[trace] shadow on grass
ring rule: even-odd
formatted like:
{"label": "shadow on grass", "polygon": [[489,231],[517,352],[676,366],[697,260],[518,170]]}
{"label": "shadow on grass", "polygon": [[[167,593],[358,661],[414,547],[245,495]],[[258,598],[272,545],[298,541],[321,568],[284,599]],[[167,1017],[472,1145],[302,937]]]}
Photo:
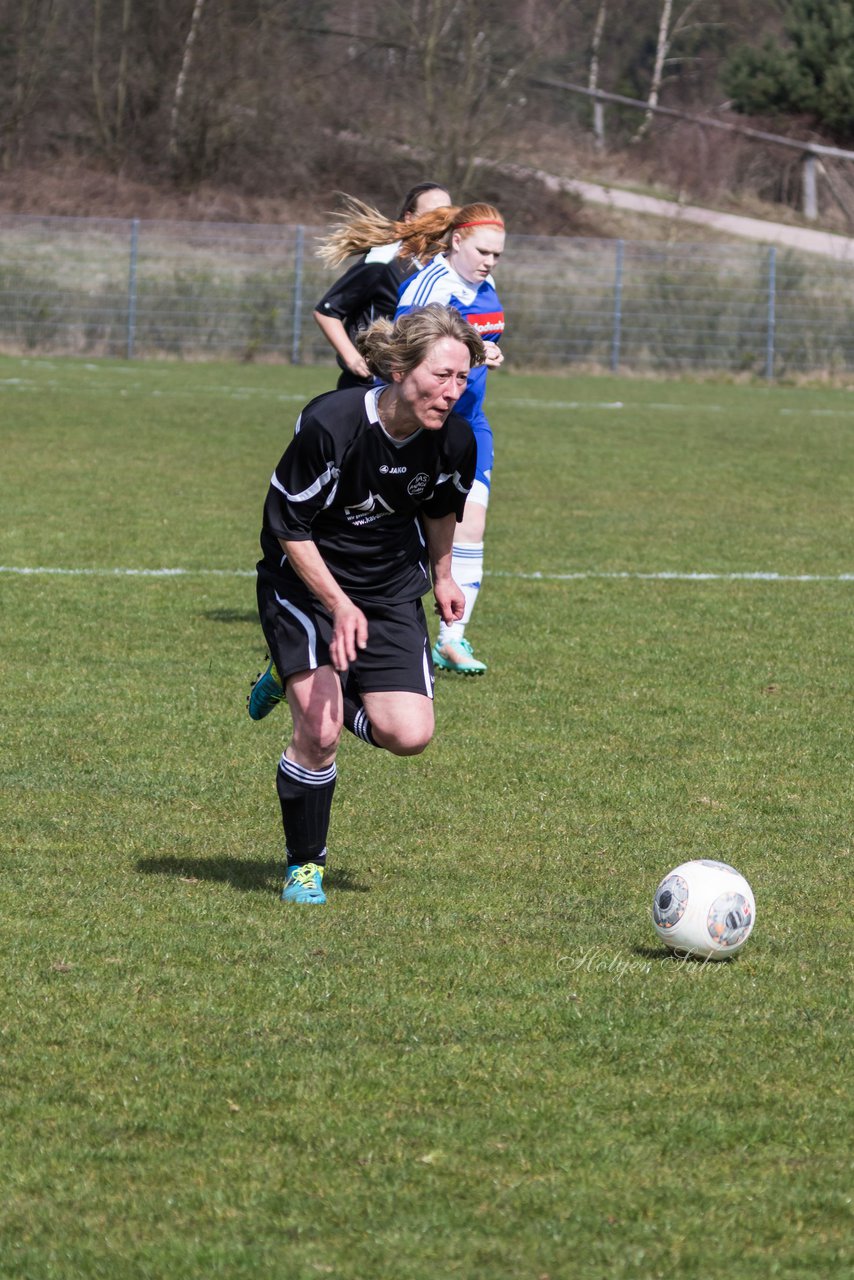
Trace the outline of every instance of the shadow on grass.
{"label": "shadow on grass", "polygon": [[673,959],[672,953],[667,950],[663,945],[658,947],[645,945],[636,945],[631,948],[632,953],[641,958],[659,961],[663,963],[670,963]]}
{"label": "shadow on grass", "polygon": [[658,961],[662,966],[669,965],[701,969],[711,964],[714,969],[720,971],[734,962],[737,956],[726,956],[714,958],[672,952],[664,947],[644,946],[637,945],[631,948],[632,952],[637,956],[649,960]]}
{"label": "shadow on grass", "polygon": [[[284,861],[262,860],[248,860],[229,857],[195,858],[166,856],[157,858],[139,859],[135,867],[140,874],[155,875],[186,881],[214,881],[226,883],[237,890],[253,892],[280,892],[284,874]],[[369,885],[359,882],[347,869],[337,868],[325,872],[324,886],[341,892],[369,893]]]}
{"label": "shadow on grass", "polygon": [[221,608],[202,612],[200,616],[214,622],[227,623],[259,623],[257,611],[249,611]]}

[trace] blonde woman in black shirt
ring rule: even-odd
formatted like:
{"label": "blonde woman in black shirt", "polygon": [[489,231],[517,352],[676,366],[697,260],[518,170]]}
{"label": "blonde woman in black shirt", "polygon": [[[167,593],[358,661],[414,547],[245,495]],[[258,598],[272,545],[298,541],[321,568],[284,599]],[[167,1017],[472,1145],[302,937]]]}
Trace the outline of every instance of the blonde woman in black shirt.
{"label": "blonde woman in black shirt", "polygon": [[259,615],[272,660],[250,697],[250,714],[257,720],[286,698],[294,727],[276,772],[288,860],[283,900],[298,903],[325,903],[323,881],[339,739],[344,726],[368,743],[401,756],[421,754],[433,736],[433,668],[422,596],[432,589],[436,610],[447,624],[462,616],[466,599],[451,575],[452,539],[475,475],[476,447],[471,425],[453,411],[473,367],[484,363],[486,347],[478,334],[454,309],[432,305],[392,322],[381,319],[359,337],[359,348],[377,385],[329,392],[313,400],[301,413],[294,437],[274,471],[265,503],[257,584]]}

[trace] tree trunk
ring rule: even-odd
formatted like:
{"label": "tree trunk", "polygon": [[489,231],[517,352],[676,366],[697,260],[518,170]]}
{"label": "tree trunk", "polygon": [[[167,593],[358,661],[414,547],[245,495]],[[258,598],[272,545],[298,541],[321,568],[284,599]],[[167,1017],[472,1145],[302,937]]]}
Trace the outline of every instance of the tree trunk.
{"label": "tree trunk", "polygon": [[657,106],[663,75],[664,64],[670,45],[670,36],[669,32],[672,10],[673,0],[664,0],[660,19],[655,58],[650,90],[647,101],[649,109],[646,113],[643,120],[632,141],[639,142],[650,128],[654,113],[652,109]]}
{"label": "tree trunk", "polygon": [[110,137],[107,123],[103,89],[100,73],[101,41],[102,28],[103,0],[94,0],[93,12],[91,78],[94,104],[99,138],[102,149],[106,154],[111,150]]}
{"label": "tree trunk", "polygon": [[29,54],[28,38],[30,23],[30,0],[23,0],[19,10],[19,34],[15,62],[15,74],[12,92],[12,106],[8,120],[2,125],[2,132],[8,139],[2,150],[2,166],[5,171],[11,167],[12,157],[19,158],[22,150],[23,123],[26,107]]}
{"label": "tree trunk", "polygon": [[[590,90],[598,89],[599,55],[604,26],[607,14],[607,0],[600,0],[595,25],[592,43],[588,84]],[[600,100],[593,99],[593,128],[596,151],[604,151],[605,142],[604,127],[604,103]]]}
{"label": "tree trunk", "polygon": [[128,37],[132,5],[132,0],[122,0],[122,17],[121,38],[116,95],[116,103],[114,131],[116,142],[120,142],[123,131],[125,110],[127,97],[128,69]]}
{"label": "tree trunk", "polygon": [[168,154],[173,166],[177,163],[178,153],[178,132],[181,112],[187,79],[192,60],[193,49],[205,0],[194,0],[194,6],[188,35],[185,43],[181,66],[176,84],[170,119],[170,131],[168,143]]}

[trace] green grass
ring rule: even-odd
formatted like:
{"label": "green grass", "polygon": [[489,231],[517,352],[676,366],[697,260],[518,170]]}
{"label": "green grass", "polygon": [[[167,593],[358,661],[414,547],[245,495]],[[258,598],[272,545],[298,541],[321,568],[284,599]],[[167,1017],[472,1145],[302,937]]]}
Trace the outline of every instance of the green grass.
{"label": "green grass", "polygon": [[[701,1280],[724,1269],[739,1280],[850,1275],[851,1212],[849,1034],[852,765],[851,733],[852,505],[854,410],[845,391],[503,376],[489,393],[499,450],[483,591],[471,635],[491,668],[483,681],[438,680],[438,736],[423,758],[398,761],[347,738],[340,752],[327,909],[286,909],[279,900],[282,849],[273,773],[290,723],[283,709],[258,726],[244,714],[244,693],[263,653],[252,580],[262,496],[301,403],[330,381],[324,369],[0,360],[3,450],[0,566],[190,570],[178,577],[0,573],[3,666],[0,924],[0,1275],[6,1280],[250,1278],[389,1280]],[[676,861],[707,854],[732,860],[753,883],[758,923],[745,952],[728,965],[683,965],[660,950],[648,920],[653,887]],[[564,576],[671,572],[811,574],[815,581]]]}

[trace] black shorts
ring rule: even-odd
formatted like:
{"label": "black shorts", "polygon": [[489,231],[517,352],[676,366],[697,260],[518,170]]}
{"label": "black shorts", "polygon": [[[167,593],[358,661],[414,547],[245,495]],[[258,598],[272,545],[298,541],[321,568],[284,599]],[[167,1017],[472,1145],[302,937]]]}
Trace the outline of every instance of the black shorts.
{"label": "black shorts", "polygon": [[[414,692],[433,698],[434,677],[425,612],[421,599],[391,604],[373,604],[356,601],[368,620],[368,642],[349,669],[361,692],[397,691]],[[283,583],[259,566],[257,592],[260,621],[271,656],[283,681],[293,674],[331,664],[329,649],[332,633],[332,617],[306,588]]]}

